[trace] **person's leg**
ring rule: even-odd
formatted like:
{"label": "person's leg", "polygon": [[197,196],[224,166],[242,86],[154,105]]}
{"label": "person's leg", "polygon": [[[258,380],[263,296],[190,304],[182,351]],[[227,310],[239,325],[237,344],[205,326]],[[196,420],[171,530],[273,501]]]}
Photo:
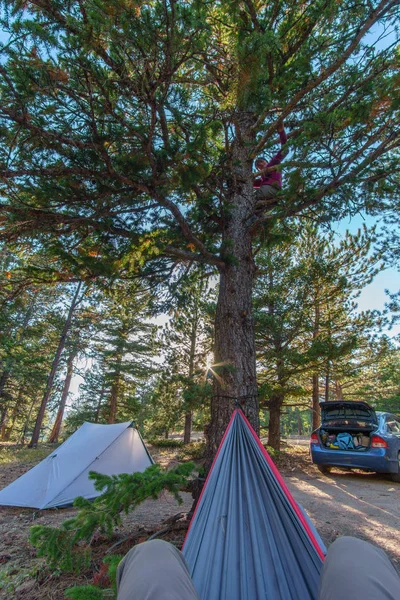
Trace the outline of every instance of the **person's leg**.
{"label": "person's leg", "polygon": [[117,600],[199,600],[197,593],[191,580],[185,560],[182,555],[173,545],[161,540],[154,540],[137,545],[131,549],[118,566],[117,575]]}
{"label": "person's leg", "polygon": [[277,195],[279,190],[273,186],[269,185],[264,185],[256,190],[255,195],[256,200],[255,209],[256,213],[262,213],[271,203],[271,202]]}
{"label": "person's leg", "polygon": [[277,194],[279,190],[275,187],[271,185],[263,185],[255,190],[255,195],[258,201],[267,200],[274,198]]}
{"label": "person's leg", "polygon": [[400,600],[400,577],[384,551],[362,540],[345,536],[339,538],[329,547],[322,570],[319,589],[318,600],[325,600],[352,599],[359,598],[363,600]]}

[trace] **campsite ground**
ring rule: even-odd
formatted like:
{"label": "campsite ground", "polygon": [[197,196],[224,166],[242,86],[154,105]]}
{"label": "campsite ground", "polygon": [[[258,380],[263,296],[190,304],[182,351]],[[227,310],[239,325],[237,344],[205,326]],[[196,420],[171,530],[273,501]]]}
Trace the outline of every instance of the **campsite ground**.
{"label": "campsite ground", "polygon": [[[296,440],[297,444],[289,443],[285,451],[275,458],[287,484],[295,499],[301,503],[310,516],[327,546],[340,535],[353,535],[377,544],[386,550],[400,572],[400,484],[393,483],[378,475],[335,471],[328,477],[322,475],[310,462],[307,446]],[[0,599],[31,600],[64,600],[63,590],[74,585],[93,582],[94,570],[78,575],[49,574],[44,567],[42,559],[38,559],[34,548],[29,545],[28,536],[30,526],[36,523],[57,525],[75,513],[75,509],[41,511],[13,508],[0,508]],[[180,512],[186,512],[191,508],[192,500],[190,494],[184,493],[182,506],[178,506],[169,493],[154,501],[148,500],[134,512],[124,519],[123,527],[111,542],[100,538],[96,542],[94,555],[100,560],[111,544],[126,540],[112,551],[123,554],[133,544],[146,539],[159,529],[169,529],[163,537],[179,545],[183,540],[187,524],[183,519],[173,524],[164,522]],[[32,462],[26,461],[26,451],[21,460],[2,464],[0,455],[0,488],[5,486],[32,466]],[[150,448],[154,458],[164,466],[171,466],[177,463],[176,450],[168,449],[157,450]]]}

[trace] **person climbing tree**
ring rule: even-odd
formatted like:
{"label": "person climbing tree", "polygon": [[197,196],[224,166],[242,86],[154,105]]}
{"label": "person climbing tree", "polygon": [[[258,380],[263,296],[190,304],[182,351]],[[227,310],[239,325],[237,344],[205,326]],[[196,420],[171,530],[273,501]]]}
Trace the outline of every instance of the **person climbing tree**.
{"label": "person climbing tree", "polygon": [[256,212],[262,211],[278,193],[282,188],[282,175],[278,168],[283,158],[282,150],[287,141],[287,136],[285,131],[283,122],[279,123],[277,128],[280,138],[281,147],[277,154],[268,162],[263,156],[256,159],[255,164],[256,170],[262,172],[260,178],[255,179],[254,184],[256,200]]}

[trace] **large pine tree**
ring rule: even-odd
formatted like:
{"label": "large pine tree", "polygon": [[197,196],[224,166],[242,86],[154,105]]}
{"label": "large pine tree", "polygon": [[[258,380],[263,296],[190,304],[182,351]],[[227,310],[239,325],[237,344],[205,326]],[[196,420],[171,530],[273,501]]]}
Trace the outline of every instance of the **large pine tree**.
{"label": "large pine tree", "polygon": [[[102,275],[168,277],[178,264],[206,263],[219,274],[220,282],[215,324],[215,363],[219,372],[214,382],[208,450],[210,458],[215,451],[236,401],[240,402],[255,428],[259,427],[252,306],[252,292],[255,273],[254,251],[261,235],[269,237],[269,223],[298,214],[328,219],[350,212],[390,204],[398,162],[395,152],[399,141],[395,23],[398,0],[343,1],[329,0],[260,2],[252,0],[221,0],[214,2],[171,0],[86,0],[35,0],[26,2],[3,0],[2,24],[10,37],[1,48],[0,75],[0,122],[1,220],[9,240],[18,241],[28,236],[64,259],[66,267],[58,276],[90,278]],[[277,152],[276,128],[284,119],[290,126],[284,175],[284,190],[262,215],[256,214],[252,183],[252,161],[257,154]]]}

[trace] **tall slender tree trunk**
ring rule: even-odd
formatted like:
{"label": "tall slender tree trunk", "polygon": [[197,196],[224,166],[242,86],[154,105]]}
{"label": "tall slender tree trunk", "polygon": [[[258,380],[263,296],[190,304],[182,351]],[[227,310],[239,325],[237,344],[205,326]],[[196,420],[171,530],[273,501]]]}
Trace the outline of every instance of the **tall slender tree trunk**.
{"label": "tall slender tree trunk", "polygon": [[117,357],[117,361],[115,374],[110,393],[110,399],[109,408],[108,423],[111,424],[115,423],[116,419],[121,381],[121,369],[122,355],[119,354]]}
{"label": "tall slender tree trunk", "polygon": [[[5,391],[6,385],[12,373],[13,367],[13,360],[8,359],[5,363],[5,367],[0,377],[0,403],[2,398],[6,399],[6,395]],[[21,325],[14,337],[14,341],[18,343],[22,341],[24,337],[27,326],[34,311],[34,302],[32,302],[28,307]],[[5,406],[0,414],[0,434],[2,442],[6,440],[6,425],[7,421],[8,407]]]}
{"label": "tall slender tree trunk", "polygon": [[254,140],[249,133],[252,122],[250,116],[238,114],[237,128],[241,129],[241,144],[234,143],[232,149],[232,161],[235,178],[231,184],[231,202],[227,209],[227,215],[223,232],[223,242],[226,264],[220,271],[220,281],[215,320],[214,373],[213,396],[211,400],[211,421],[207,433],[206,460],[206,470],[208,470],[233,412],[237,404],[241,407],[258,434],[259,430],[259,418],[256,371],[254,326],[252,312],[252,296],[255,273],[255,267],[252,251],[252,237],[248,221],[255,203],[252,184],[251,162],[249,158],[248,147]]}
{"label": "tall slender tree trunk", "polygon": [[[312,376],[312,429],[314,430],[320,426],[320,417],[319,394],[319,375],[317,367]],[[313,332],[313,340],[316,340],[319,334],[320,313],[320,309],[318,297],[317,296],[315,303],[314,325]]]}
{"label": "tall slender tree trunk", "polygon": [[[190,339],[189,369],[188,376],[191,381],[194,375],[195,360],[197,340],[198,320],[198,315],[196,309],[196,313],[193,317],[192,327]],[[191,440],[192,420],[192,411],[188,411],[185,415],[184,434],[184,438],[183,440],[185,444],[189,444]]]}
{"label": "tall slender tree trunk", "polygon": [[2,373],[0,377],[0,397],[1,399],[4,393],[5,387],[10,376],[11,372],[11,370],[9,369],[5,369]]}
{"label": "tall slender tree trunk", "polygon": [[336,380],[335,382],[336,396],[336,400],[340,401],[344,399],[343,396],[343,392],[342,387],[339,381]]}
{"label": "tall slender tree trunk", "polygon": [[300,410],[297,409],[297,424],[298,434],[299,436],[303,435],[303,425],[301,417],[301,413]]}
{"label": "tall slender tree trunk", "polygon": [[330,361],[328,360],[326,369],[325,380],[325,394],[324,401],[327,402],[329,401],[329,397],[330,377]]}
{"label": "tall slender tree trunk", "polygon": [[101,407],[102,409],[102,402],[104,398],[105,392],[105,382],[103,382],[102,385],[98,402],[96,409],[95,417],[94,422],[97,423],[99,422]]}
{"label": "tall slender tree trunk", "polygon": [[269,411],[268,441],[268,445],[277,450],[280,450],[280,434],[281,414],[282,406],[284,399],[284,393],[272,393],[268,401]]}
{"label": "tall slender tree trunk", "polygon": [[7,399],[7,394],[5,391],[6,385],[11,373],[10,369],[6,368],[2,373],[0,377],[0,403],[2,407],[0,411],[0,437],[2,441],[5,441],[5,429],[7,421],[8,411],[8,407],[6,403]]}
{"label": "tall slender tree trunk", "polygon": [[192,418],[193,414],[192,411],[188,411],[185,415],[184,432],[184,444],[186,444],[190,443],[191,439],[192,422]]}
{"label": "tall slender tree trunk", "polygon": [[79,296],[82,285],[82,282],[79,282],[69,309],[67,317],[62,330],[58,345],[46,386],[43,398],[40,406],[31,440],[28,447],[33,447],[37,445],[40,436],[40,432],[46,409],[51,393],[55,377],[58,367],[61,355],[64,348],[71,325],[75,309],[80,300]]}
{"label": "tall slender tree trunk", "polygon": [[30,420],[33,409],[36,403],[36,399],[35,398],[32,402],[28,411],[22,431],[20,439],[20,443],[24,445],[25,441],[26,434],[28,430]]}
{"label": "tall slender tree trunk", "polygon": [[[276,382],[277,388],[271,395],[268,402],[269,412],[268,441],[268,445],[277,450],[280,450],[280,432],[282,407],[284,402],[285,396],[283,391],[285,378],[285,369],[282,357],[282,340],[280,335],[277,331],[273,337],[273,345],[276,363],[275,369],[276,375]],[[268,305],[268,313],[273,323],[275,316],[275,302],[271,299]],[[270,263],[268,274],[268,280],[270,289],[274,288],[274,270]]]}
{"label": "tall slender tree trunk", "polygon": [[17,400],[12,410],[10,417],[10,423],[4,428],[4,432],[2,432],[2,441],[9,441],[13,432],[16,420],[21,411],[21,406],[23,402],[24,387],[20,386],[18,393]]}
{"label": "tall slender tree trunk", "polygon": [[5,442],[5,427],[7,422],[8,408],[7,406],[3,406],[0,413],[0,430],[1,440]]}
{"label": "tall slender tree trunk", "polygon": [[77,354],[77,349],[73,349],[68,357],[67,362],[67,366],[66,377],[64,383],[61,399],[56,418],[49,439],[49,443],[57,443],[63,419],[66,404],[69,392],[71,381],[73,374],[73,363],[75,358]]}

